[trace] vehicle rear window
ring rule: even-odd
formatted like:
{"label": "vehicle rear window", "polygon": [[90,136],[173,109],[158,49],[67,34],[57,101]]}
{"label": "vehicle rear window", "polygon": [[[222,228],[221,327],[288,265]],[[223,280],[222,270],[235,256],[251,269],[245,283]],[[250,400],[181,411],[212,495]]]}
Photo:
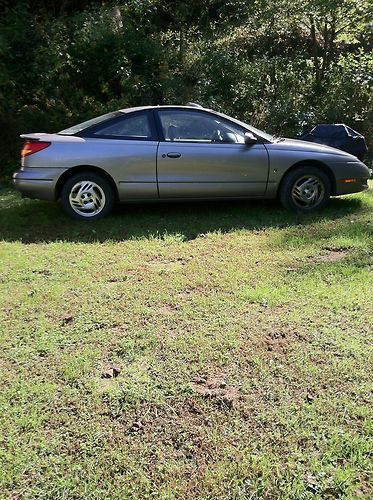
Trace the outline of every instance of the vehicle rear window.
{"label": "vehicle rear window", "polygon": [[96,127],[92,135],[94,136],[107,137],[129,138],[138,139],[151,139],[152,135],[151,126],[149,122],[149,118],[147,113],[140,113],[142,114],[129,115],[101,127]]}
{"label": "vehicle rear window", "polygon": [[58,134],[63,135],[74,135],[84,130],[117,117],[123,114],[119,111],[114,111],[116,112],[111,112],[89,120],[73,126],[58,132]]}

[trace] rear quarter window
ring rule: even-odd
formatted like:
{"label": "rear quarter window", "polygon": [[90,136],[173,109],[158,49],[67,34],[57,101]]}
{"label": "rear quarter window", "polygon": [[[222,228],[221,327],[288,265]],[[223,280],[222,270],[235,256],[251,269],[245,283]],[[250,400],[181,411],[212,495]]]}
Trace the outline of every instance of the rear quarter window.
{"label": "rear quarter window", "polygon": [[152,131],[150,122],[147,114],[137,114],[137,115],[121,118],[102,126],[97,127],[93,133],[93,136],[108,137],[129,138],[146,140],[152,138]]}
{"label": "rear quarter window", "polygon": [[120,111],[111,112],[89,120],[73,126],[58,132],[58,134],[63,135],[75,135],[83,131],[101,123],[105,122],[109,122],[114,119],[122,115]]}

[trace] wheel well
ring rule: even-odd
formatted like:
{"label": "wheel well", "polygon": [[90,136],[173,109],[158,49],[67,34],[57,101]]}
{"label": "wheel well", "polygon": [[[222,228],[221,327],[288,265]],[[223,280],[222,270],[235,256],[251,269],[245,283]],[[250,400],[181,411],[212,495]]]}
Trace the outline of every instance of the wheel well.
{"label": "wheel well", "polygon": [[328,177],[331,183],[331,194],[334,195],[336,191],[336,180],[334,175],[332,171],[329,166],[322,162],[317,160],[304,160],[296,163],[289,168],[283,176],[279,185],[277,193],[279,194],[281,190],[282,184],[286,176],[291,172],[299,167],[304,166],[312,166],[320,168]]}
{"label": "wheel well", "polygon": [[55,190],[55,198],[58,199],[60,198],[62,188],[64,184],[69,178],[78,173],[85,172],[93,172],[100,175],[108,181],[113,189],[116,200],[118,200],[118,192],[117,187],[112,177],[105,171],[98,167],[87,165],[79,165],[74,167],[70,168],[61,175],[57,182]]}

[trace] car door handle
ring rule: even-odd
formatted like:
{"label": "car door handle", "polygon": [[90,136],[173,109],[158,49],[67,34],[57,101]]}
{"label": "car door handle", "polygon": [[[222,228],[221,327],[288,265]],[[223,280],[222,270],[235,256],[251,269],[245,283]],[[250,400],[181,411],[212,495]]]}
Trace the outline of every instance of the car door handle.
{"label": "car door handle", "polygon": [[168,154],[167,152],[167,157],[172,158],[177,158],[181,157],[181,153],[177,152],[169,152]]}

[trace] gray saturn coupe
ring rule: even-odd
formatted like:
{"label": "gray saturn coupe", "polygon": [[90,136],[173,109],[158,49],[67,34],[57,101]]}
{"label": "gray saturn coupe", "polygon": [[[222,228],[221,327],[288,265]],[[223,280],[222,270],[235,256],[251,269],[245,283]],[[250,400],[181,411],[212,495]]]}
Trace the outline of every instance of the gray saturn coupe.
{"label": "gray saturn coupe", "polygon": [[124,109],[109,113],[53,134],[43,133],[22,134],[25,141],[22,152],[22,166],[14,175],[15,186],[26,197],[53,200],[61,199],[65,211],[73,218],[84,220],[98,219],[108,214],[116,202],[211,199],[272,199],[277,197],[287,209],[300,212],[310,212],[325,206],[330,197],[363,191],[368,188],[369,168],[357,158],[345,152],[318,144],[297,140],[275,137],[231,117],[196,105],[182,106],[149,106]]}

